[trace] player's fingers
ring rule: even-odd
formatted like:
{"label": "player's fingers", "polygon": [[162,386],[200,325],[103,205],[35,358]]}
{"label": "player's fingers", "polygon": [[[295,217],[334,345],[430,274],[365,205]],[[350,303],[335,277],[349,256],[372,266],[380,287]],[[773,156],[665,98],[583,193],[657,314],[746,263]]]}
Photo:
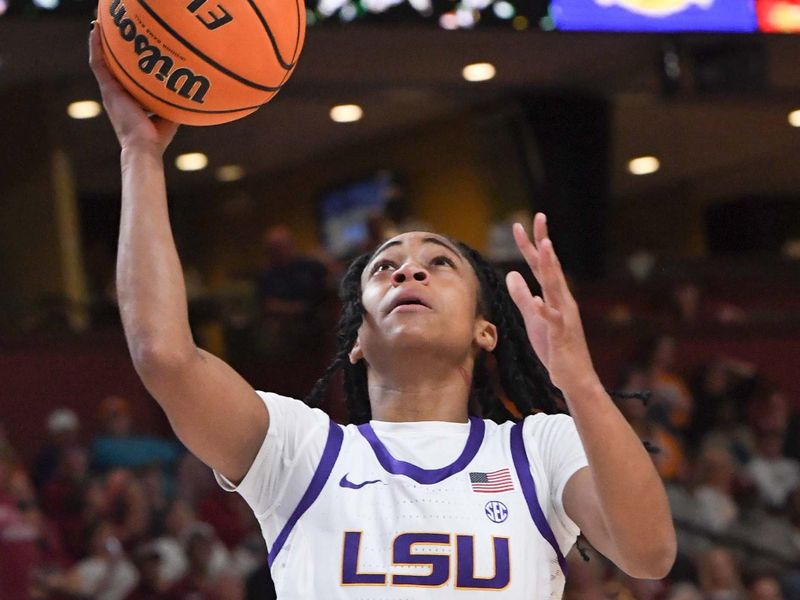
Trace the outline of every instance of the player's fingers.
{"label": "player's fingers", "polygon": [[506,276],[506,283],[510,296],[524,317],[534,309],[533,304],[533,297],[527,284],[521,274],[516,271],[511,271]]}
{"label": "player's fingers", "polygon": [[547,219],[545,213],[537,213],[534,217],[532,228],[534,240],[537,249],[541,249],[541,242],[548,236]]}
{"label": "player's fingers", "polygon": [[557,257],[551,239],[546,237],[541,242],[540,260],[542,275],[542,287],[543,293],[547,302],[557,308],[562,308],[565,304],[572,299],[560,262]]}
{"label": "player's fingers", "polygon": [[100,26],[98,22],[94,20],[89,39],[89,63],[95,77],[100,85],[101,91],[108,87],[112,87],[118,84],[109,70],[103,57],[100,38]]}
{"label": "player's fingers", "polygon": [[521,223],[515,223],[512,227],[512,232],[515,242],[528,265],[531,269],[538,280],[539,276],[538,272],[539,268],[539,253],[530,240]]}
{"label": "player's fingers", "polygon": [[557,329],[563,327],[563,315],[560,311],[550,306],[539,296],[535,296],[532,300],[533,309],[537,315],[543,318],[549,323]]}

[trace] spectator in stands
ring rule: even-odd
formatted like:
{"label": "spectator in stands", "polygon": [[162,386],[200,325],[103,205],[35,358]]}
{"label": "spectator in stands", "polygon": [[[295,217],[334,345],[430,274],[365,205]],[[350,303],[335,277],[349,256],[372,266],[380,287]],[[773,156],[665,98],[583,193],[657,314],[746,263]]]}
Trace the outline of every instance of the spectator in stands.
{"label": "spectator in stands", "polygon": [[125,549],[129,551],[145,541],[151,530],[151,505],[142,483],[131,471],[124,469],[117,469],[107,474],[105,481],[108,517],[115,526],[115,534]]}
{"label": "spectator in stands", "polygon": [[759,498],[759,492],[755,484],[746,474],[741,474],[735,487],[735,496],[739,510],[738,518],[726,529],[726,538],[731,545],[731,550],[743,566],[743,571],[750,575],[769,573],[779,573],[792,566],[800,563],[800,550],[794,543],[791,524],[785,516],[777,516],[766,511]]}
{"label": "spectator in stands", "polygon": [[647,389],[652,390],[651,409],[653,417],[672,431],[681,432],[688,428],[693,409],[693,400],[690,392],[682,377],[676,372],[677,341],[669,335],[660,335],[646,340],[640,345],[638,363],[647,376]]}
{"label": "spectator in stands", "polygon": [[698,560],[698,572],[701,591],[706,600],[745,600],[746,595],[739,571],[733,557],[729,551],[722,547],[714,547],[703,554]]}
{"label": "spectator in stands", "polygon": [[774,510],[779,510],[783,509],[791,492],[800,487],[800,463],[783,455],[783,449],[786,432],[784,428],[767,428],[756,431],[756,451],[754,457],[746,467],[758,487],[762,501],[770,508]]}
{"label": "spectator in stands", "polygon": [[115,468],[140,468],[156,462],[171,468],[183,452],[177,443],[150,436],[133,433],[133,421],[128,401],[120,396],[108,396],[101,401],[99,411],[102,427],[102,431],[91,442],[91,465],[94,470],[105,472]]}
{"label": "spectator in stands", "polygon": [[33,504],[29,487],[24,480],[28,478],[19,467],[11,451],[10,446],[4,446],[0,439],[0,597],[4,600],[28,600],[28,584],[38,559],[37,542],[40,536],[39,526],[31,519],[31,511]]}
{"label": "spectator in stands", "polygon": [[767,575],[755,578],[748,587],[749,595],[749,600],[785,600],[779,583],[774,576]]}
{"label": "spectator in stands", "polygon": [[70,560],[77,560],[83,556],[86,550],[86,545],[82,535],[88,524],[85,513],[86,507],[86,492],[89,485],[88,455],[86,450],[79,446],[72,446],[61,453],[57,468],[53,476],[43,485],[40,495],[42,508],[46,515],[55,522],[64,544],[64,548]]}
{"label": "spectator in stands", "polygon": [[698,448],[702,440],[708,441],[708,433],[715,439],[715,443],[727,444],[739,464],[747,463],[752,453],[753,445],[752,435],[744,422],[747,407],[751,398],[761,384],[761,378],[755,365],[748,362],[719,355],[698,369],[692,381],[691,392],[694,399],[694,410],[690,428],[687,434],[692,447]]}
{"label": "spectator in stands", "polygon": [[268,229],[264,236],[265,265],[257,277],[258,300],[261,310],[261,323],[259,329],[258,342],[261,352],[270,355],[278,353],[285,356],[289,351],[308,350],[308,341],[317,337],[320,330],[320,309],[328,290],[328,270],[320,261],[300,254],[296,247],[293,233],[285,226],[280,225]]}
{"label": "spectator in stands", "polygon": [[[172,503],[166,515],[164,522],[164,534],[154,541],[154,546],[159,552],[162,560],[161,565],[162,577],[168,582],[174,582],[184,577],[188,568],[188,564],[185,552],[187,540],[198,527],[207,531],[208,525],[197,520],[194,510],[188,503],[181,498],[177,498]],[[224,545],[218,539],[212,539],[212,553],[209,567],[211,574],[215,576],[227,569],[230,564],[230,556]]]}
{"label": "spectator in stands", "polygon": [[698,475],[700,483],[693,495],[698,501],[701,518],[700,522],[705,524],[711,533],[723,533],[734,521],[738,515],[738,508],[734,499],[733,491],[736,473],[736,464],[729,451],[724,447],[709,445],[704,448],[698,460]]}
{"label": "spectator in stands", "polygon": [[[675,479],[681,475],[685,467],[685,456],[680,439],[671,433],[659,423],[649,417],[647,407],[639,398],[624,398],[615,400],[620,411],[640,438],[655,447],[655,451],[651,456],[660,476],[667,481]],[[624,374],[620,389],[624,392],[640,391],[647,388],[647,375],[641,370],[634,367],[629,369]]]}
{"label": "spectator in stands", "polygon": [[134,589],[138,582],[138,574],[132,563],[128,560],[118,539],[115,535],[111,521],[99,521],[93,525],[88,535],[90,542],[90,555],[66,571],[50,574],[43,577],[41,582],[51,595],[65,595],[71,597],[88,597],[94,600],[122,600]]}
{"label": "spectator in stands", "polygon": [[77,415],[71,410],[67,408],[59,408],[49,414],[46,421],[46,427],[48,435],[48,443],[38,454],[33,467],[32,476],[36,489],[41,490],[43,486],[56,472],[64,452],[79,443],[78,437],[80,424]]}
{"label": "spectator in stands", "polygon": [[705,600],[700,590],[692,583],[683,581],[673,585],[669,588],[666,596],[666,600]]}
{"label": "spectator in stands", "polygon": [[219,600],[217,584],[219,573],[214,573],[212,567],[212,556],[214,544],[214,536],[212,528],[205,524],[197,524],[192,527],[185,540],[185,551],[188,561],[188,567],[185,575],[170,589],[170,600]]}
{"label": "spectator in stands", "polygon": [[710,299],[698,283],[686,280],[680,281],[673,286],[670,293],[670,297],[672,312],[679,322],[685,324],[695,324],[702,322],[739,323],[747,320],[747,312],[730,302]]}
{"label": "spectator in stands", "polygon": [[726,449],[715,446],[707,446],[693,467],[690,475],[678,481],[668,483],[666,487],[677,535],[678,547],[678,556],[675,569],[681,569],[684,575],[691,576],[691,569],[686,565],[711,548],[716,537],[723,533],[737,517],[738,510],[732,493],[735,469],[735,463]]}
{"label": "spectator in stands", "polygon": [[133,556],[134,563],[139,573],[139,584],[126,596],[125,600],[169,600],[168,591],[168,586],[161,576],[161,558],[157,549],[151,544],[147,544],[138,548]]}

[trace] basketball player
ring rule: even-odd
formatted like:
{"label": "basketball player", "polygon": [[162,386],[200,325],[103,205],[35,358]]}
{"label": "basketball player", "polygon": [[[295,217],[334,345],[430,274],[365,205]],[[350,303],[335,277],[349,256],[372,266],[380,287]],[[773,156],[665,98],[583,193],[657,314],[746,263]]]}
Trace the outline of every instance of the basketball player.
{"label": "basketball player", "polygon": [[[565,557],[581,530],[594,547],[632,577],[661,578],[670,570],[677,548],[664,488],[644,447],[606,393],[593,368],[576,306],[550,241],[544,214],[535,216],[532,242],[519,224],[513,228],[516,243],[543,289],[542,297],[532,296],[519,272],[508,275],[505,285],[476,251],[433,232],[399,234],[352,264],[342,283],[343,304],[337,358],[311,393],[312,402],[321,396],[333,371],[343,369],[351,425],[342,426],[300,401],[254,390],[224,362],[195,346],[190,332],[182,273],[169,224],[162,154],[176,132],[176,125],[146,114],[112,77],[102,61],[96,28],[90,39],[90,61],[122,150],[122,211],[117,270],[118,297],[127,341],[137,373],[166,413],[179,439],[213,470],[222,487],[242,494],[260,522],[279,598],[407,599],[412,598],[561,598],[567,569]],[[482,419],[479,415],[505,416],[493,390],[486,357],[492,353],[503,391],[526,417],[519,422]],[[553,414],[553,398],[562,395],[572,416]]]}

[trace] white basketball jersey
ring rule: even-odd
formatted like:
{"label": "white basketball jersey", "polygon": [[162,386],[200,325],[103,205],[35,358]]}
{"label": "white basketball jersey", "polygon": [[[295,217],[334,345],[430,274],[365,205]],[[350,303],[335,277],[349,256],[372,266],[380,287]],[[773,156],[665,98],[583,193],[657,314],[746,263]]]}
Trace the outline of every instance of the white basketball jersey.
{"label": "white basketball jersey", "polygon": [[[514,598],[561,598],[566,564],[539,505],[521,435],[523,425],[497,424],[473,418],[466,446],[456,461],[441,469],[427,470],[393,458],[369,425],[342,427],[332,423],[320,465],[300,504],[270,549],[269,559],[280,598],[356,598],[360,599],[449,598],[478,598],[495,591]],[[298,582],[292,575],[306,571],[302,564],[313,563],[312,577]]]}

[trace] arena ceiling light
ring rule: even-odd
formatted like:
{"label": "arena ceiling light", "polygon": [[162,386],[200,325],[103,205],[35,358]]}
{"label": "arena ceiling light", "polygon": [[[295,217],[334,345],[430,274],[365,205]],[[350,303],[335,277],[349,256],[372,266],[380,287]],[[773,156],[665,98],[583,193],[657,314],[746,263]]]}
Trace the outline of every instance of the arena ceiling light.
{"label": "arena ceiling light", "polygon": [[353,104],[346,104],[342,105],[336,105],[330,109],[330,117],[334,122],[341,123],[350,123],[358,121],[363,118],[363,110],[359,105]]}
{"label": "arena ceiling light", "polygon": [[631,174],[636,175],[648,175],[657,172],[660,168],[660,161],[655,156],[643,156],[632,159],[628,164],[628,169]]}
{"label": "arena ceiling light", "polygon": [[800,127],[800,109],[790,112],[788,116],[788,120],[789,124],[793,127]]}
{"label": "arena ceiling light", "polygon": [[496,69],[491,63],[485,62],[475,63],[465,66],[462,71],[462,75],[464,79],[470,82],[479,82],[491,80],[496,76]]}
{"label": "arena ceiling light", "polygon": [[182,171],[198,171],[204,169],[208,164],[208,158],[205,154],[198,152],[191,153],[184,153],[176,157],[175,164],[178,169]]}
{"label": "arena ceiling light", "polygon": [[94,118],[101,114],[102,108],[100,104],[93,100],[83,100],[70,103],[67,108],[67,113],[71,118],[81,120]]}
{"label": "arena ceiling light", "polygon": [[245,170],[241,165],[229,164],[220,167],[216,169],[215,174],[216,179],[221,182],[232,182],[240,180],[246,175]]}

